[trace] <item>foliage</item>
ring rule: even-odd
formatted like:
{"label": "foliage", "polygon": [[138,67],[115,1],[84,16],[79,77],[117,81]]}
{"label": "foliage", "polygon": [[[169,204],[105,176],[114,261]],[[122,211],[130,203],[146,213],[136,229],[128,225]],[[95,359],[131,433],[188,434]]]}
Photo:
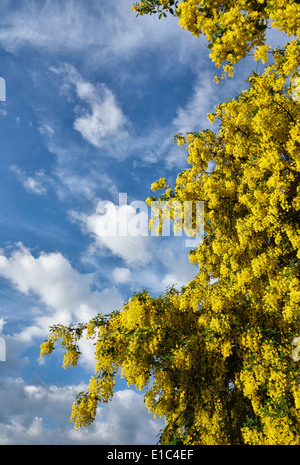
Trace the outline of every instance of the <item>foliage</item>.
{"label": "foliage", "polygon": [[[262,74],[252,73],[248,78],[249,88],[236,97],[217,106],[208,118],[211,123],[220,122],[217,134],[212,129],[176,136],[177,145],[186,145],[190,167],[179,174],[172,189],[163,177],[151,185],[153,191],[164,190],[159,200],[166,202],[204,201],[206,234],[202,245],[189,252],[190,261],[198,264],[199,272],[190,283],[179,291],[171,287],[163,295],[153,298],[145,290],[129,299],[121,310],[105,316],[100,314],[88,323],[69,327],[58,325],[51,328],[49,338],[41,347],[41,357],[51,352],[60,338],[65,352],[64,367],[76,365],[79,355],[78,341],[85,331],[87,338],[95,338],[95,375],[91,377],[87,391],[79,394],[74,404],[71,418],[76,428],[91,424],[95,417],[98,402],[107,402],[112,398],[116,374],[120,371],[129,384],[145,391],[145,401],[151,413],[165,418],[166,425],[160,436],[161,444],[300,444],[300,364],[291,358],[293,338],[300,335],[300,104],[292,96],[295,92],[292,82],[297,77],[300,64],[299,40],[293,38],[282,50],[272,50],[274,61],[267,66]],[[216,45],[222,45],[219,57],[223,60],[227,49],[233,45],[226,37],[235,37],[234,63],[254,45],[263,44],[264,30],[258,27],[270,18],[283,29],[299,36],[299,2],[277,0],[271,4],[264,1],[213,1],[197,2],[188,0],[178,4],[181,24],[197,35],[201,31],[207,33],[209,20],[213,57],[216,57]],[[133,7],[139,13],[141,8],[167,8],[171,2],[151,1]],[[237,19],[238,11],[252,36],[250,45]],[[229,19],[235,30],[229,28],[213,43],[217,25],[229,26]],[[257,48],[256,59],[264,59],[267,48]]]}
{"label": "foliage", "polygon": [[137,17],[139,15],[150,14],[150,15],[154,14],[159,13],[159,20],[163,17],[167,17],[168,13],[174,16],[178,16],[178,1],[172,0],[163,1],[157,0],[152,0],[140,3],[136,3],[132,8],[137,13]]}

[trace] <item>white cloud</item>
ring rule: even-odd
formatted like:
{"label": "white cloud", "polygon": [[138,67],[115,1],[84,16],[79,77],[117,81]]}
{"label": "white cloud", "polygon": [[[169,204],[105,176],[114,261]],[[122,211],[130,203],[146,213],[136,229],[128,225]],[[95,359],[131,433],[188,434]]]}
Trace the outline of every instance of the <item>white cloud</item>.
{"label": "white cloud", "polygon": [[5,324],[5,322],[1,317],[0,319],[0,333],[1,333]]}
{"label": "white cloud", "polygon": [[69,83],[75,86],[77,97],[87,105],[87,108],[77,104],[75,111],[77,116],[74,122],[74,128],[81,134],[83,138],[96,147],[101,147],[108,138],[120,139],[126,137],[127,133],[124,128],[127,122],[126,118],[118,104],[115,96],[109,88],[103,83],[95,85],[89,82],[83,80],[83,79],[74,66],[66,63],[58,68],[51,67],[50,70],[55,73],[63,76],[64,83],[62,87],[64,93],[68,87]]}
{"label": "white cloud", "polygon": [[74,128],[79,131],[83,138],[92,144],[97,147],[101,147],[105,139],[109,137],[123,137],[127,134],[123,129],[126,122],[126,119],[122,111],[119,107],[113,94],[104,84],[97,86],[97,88],[88,83],[77,83],[77,93],[79,97],[87,103],[90,108],[90,112],[82,109],[78,111],[83,115],[76,118],[74,122]]}
{"label": "white cloud", "polygon": [[199,72],[198,77],[193,89],[193,92],[185,106],[177,108],[177,114],[172,123],[177,132],[186,132],[203,129],[210,126],[210,124],[207,119],[207,112],[214,112],[214,106],[218,103],[218,86],[213,82],[213,77],[212,73],[204,72]]}
{"label": "white cloud", "polygon": [[[11,378],[1,379],[0,393],[0,397],[6,401],[1,403],[0,408],[0,444],[6,445],[15,444],[33,445],[34,444],[48,444],[55,443],[62,444],[67,441],[70,430],[69,418],[72,405],[75,397],[79,391],[84,389],[85,385],[59,387],[52,385],[48,386],[42,385],[27,384],[22,378]],[[56,425],[56,430],[48,426],[49,422]]]}
{"label": "white cloud", "polygon": [[47,308],[34,316],[34,324],[23,329],[17,336],[25,342],[30,343],[34,338],[48,335],[49,326],[55,323],[67,324],[87,321],[98,313],[108,313],[121,307],[123,300],[118,290],[114,287],[100,291],[96,290],[92,291],[93,275],[82,274],[75,270],[67,259],[60,253],[41,253],[36,259],[31,252],[21,244],[7,258],[4,254],[0,254],[0,275],[10,281],[17,290],[23,294],[37,297],[39,302]]}
{"label": "white cloud", "polygon": [[63,3],[58,0],[50,0],[42,3],[36,0],[21,3],[18,8],[3,8],[3,12],[0,22],[0,41],[5,49],[11,52],[17,52],[22,48],[30,46],[52,52],[64,51],[82,53],[81,57],[87,62],[106,64],[116,60],[127,60],[138,52],[153,49],[165,50],[165,58],[162,62],[162,66],[175,66],[170,57],[172,53],[176,54],[177,63],[185,63],[191,59],[191,48],[194,53],[194,57],[199,57],[199,42],[202,38],[196,40],[190,33],[181,30],[175,18],[168,18],[163,24],[154,17],[137,18],[131,8],[133,0],[117,0],[109,3],[102,1],[89,0],[89,3],[79,0],[67,0]]}
{"label": "white cloud", "polygon": [[[94,41],[97,35],[95,28],[95,22],[92,15],[90,15],[88,9],[84,9],[74,1],[68,1],[64,4],[57,1],[47,1],[43,5],[38,2],[32,1],[30,2],[25,2],[17,9],[6,9],[7,14],[5,19],[7,27],[1,30],[0,39],[6,49],[13,52],[24,46],[32,45],[48,49],[56,49],[60,47],[69,48],[76,48],[79,46],[88,46]],[[83,31],[88,22],[90,29]]]}
{"label": "white cloud", "polygon": [[113,278],[113,280],[117,283],[123,284],[128,283],[131,281],[131,273],[129,269],[128,268],[118,267],[114,269],[112,274]]}
{"label": "white cloud", "polygon": [[132,390],[126,389],[121,391],[117,391],[112,401],[106,406],[100,405],[94,425],[90,430],[83,429],[78,432],[73,432],[69,435],[80,443],[87,442],[91,444],[95,443],[128,445],[133,444],[157,444],[157,435],[159,431],[164,425],[164,420],[160,418],[154,420],[153,415],[148,413],[148,409],[143,402],[143,395],[135,392]]}
{"label": "white cloud", "polygon": [[55,133],[55,131],[47,124],[42,124],[38,129],[41,135],[45,135],[49,137],[50,139]]}
{"label": "white cloud", "polygon": [[94,199],[95,191],[98,186],[96,180],[97,179],[93,179],[92,174],[90,177],[70,172],[67,168],[66,169],[63,167],[56,169],[56,176],[58,180],[56,188],[56,193],[59,199],[63,201],[72,197],[77,198],[85,198],[90,201]]}
{"label": "white cloud", "polygon": [[156,436],[165,423],[162,419],[153,419],[143,401],[143,395],[128,389],[116,391],[113,400],[107,404],[99,404],[96,418],[93,424],[76,432],[69,420],[73,403],[77,394],[87,387],[83,384],[64,386],[33,384],[28,384],[21,378],[6,378],[0,384],[0,397],[6,400],[0,404],[0,445],[37,445],[41,444],[76,445],[93,444],[97,445],[140,444],[155,444],[157,440]]}
{"label": "white cloud", "polygon": [[153,267],[149,266],[141,270],[132,271],[132,282],[141,289],[145,288],[149,289],[153,292],[164,292],[167,286],[173,285],[178,289],[190,282],[196,275],[198,271],[197,266],[190,263],[188,257],[188,248],[184,246],[184,238],[175,237],[171,237],[161,241],[159,237],[153,248]]}
{"label": "white cloud", "polygon": [[95,213],[90,215],[73,213],[72,217],[75,221],[79,221],[85,233],[91,235],[94,239],[97,246],[101,249],[109,250],[112,254],[121,258],[129,265],[134,266],[145,266],[152,259],[151,244],[151,236],[146,235],[148,232],[148,216],[143,212],[136,213],[136,209],[129,205],[115,205],[108,202],[103,214]]}
{"label": "white cloud", "polygon": [[184,286],[194,278],[198,271],[197,266],[191,264],[188,259],[188,249],[184,248],[180,249],[176,248],[176,243],[173,243],[173,247],[164,250],[163,257],[162,259],[166,265],[168,271],[165,275],[162,280],[162,287],[164,290],[167,286],[174,285],[178,289]]}
{"label": "white cloud", "polygon": [[39,195],[46,195],[48,191],[50,185],[52,185],[53,181],[50,177],[45,174],[44,170],[40,170],[35,172],[34,176],[27,176],[24,170],[23,170],[15,164],[10,166],[10,170],[16,175],[17,179],[21,182],[23,186],[29,193],[33,193]]}
{"label": "white cloud", "polygon": [[188,254],[189,248],[185,246],[186,239],[185,232],[181,236],[175,237],[170,224],[170,236],[155,236],[148,228],[148,222],[152,211],[144,202],[134,201],[127,204],[127,194],[119,194],[119,205],[109,201],[99,201],[95,213],[86,214],[84,213],[70,212],[70,219],[80,225],[83,233],[89,235],[93,240],[89,250],[84,256],[84,260],[91,259],[91,264],[99,251],[104,254],[110,253],[116,258],[120,258],[123,262],[111,272],[109,271],[111,282],[118,284],[130,283],[130,289],[135,290],[140,287],[149,289],[156,292],[162,291],[172,283],[179,288],[189,282],[197,273],[197,267],[189,262]]}

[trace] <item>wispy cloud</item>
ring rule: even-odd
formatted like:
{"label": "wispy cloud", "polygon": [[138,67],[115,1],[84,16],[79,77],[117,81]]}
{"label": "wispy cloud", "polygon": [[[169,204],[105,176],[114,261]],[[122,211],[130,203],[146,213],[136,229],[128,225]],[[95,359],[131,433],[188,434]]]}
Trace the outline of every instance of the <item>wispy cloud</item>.
{"label": "wispy cloud", "polygon": [[[31,45],[48,49],[56,49],[62,47],[66,49],[92,45],[98,35],[96,29],[96,22],[88,9],[82,8],[82,4],[74,1],[67,1],[63,3],[54,0],[41,3],[36,1],[25,2],[16,9],[6,9],[6,17],[2,16],[2,24],[6,26],[1,28],[0,39],[4,47],[10,51],[15,51],[22,47]],[[84,29],[89,23],[89,29]]]}
{"label": "wispy cloud", "polygon": [[26,191],[39,195],[46,195],[50,186],[53,184],[53,179],[46,175],[43,169],[37,171],[31,176],[27,175],[26,172],[16,165],[14,164],[10,166],[10,170],[14,173],[16,177],[22,184]]}
{"label": "wispy cloud", "polygon": [[[82,53],[83,59],[91,63],[100,62],[104,64],[117,60],[128,60],[135,54],[160,47],[160,53],[164,52],[165,58],[162,62],[163,66],[175,66],[170,57],[174,51],[174,44],[176,44],[176,55],[178,63],[187,63],[191,57],[191,49],[199,58],[199,39],[195,40],[189,33],[180,29],[175,18],[166,19],[163,25],[152,17],[135,18],[135,14],[131,11],[132,0],[118,0],[108,3],[103,1],[89,0],[88,4],[80,0],[67,0],[63,2],[56,0],[50,0],[43,2],[34,0],[23,2],[16,8],[3,8],[0,23],[0,42],[7,51],[16,52],[25,47],[32,47],[49,52],[57,52],[61,51]],[[187,44],[189,49],[187,54]]]}
{"label": "wispy cloud", "polygon": [[173,119],[172,123],[178,132],[185,132],[203,129],[210,124],[207,119],[207,113],[210,111],[214,111],[214,107],[219,101],[219,94],[217,86],[213,81],[213,73],[201,72],[198,76],[188,100],[185,105],[178,107],[175,118]]}

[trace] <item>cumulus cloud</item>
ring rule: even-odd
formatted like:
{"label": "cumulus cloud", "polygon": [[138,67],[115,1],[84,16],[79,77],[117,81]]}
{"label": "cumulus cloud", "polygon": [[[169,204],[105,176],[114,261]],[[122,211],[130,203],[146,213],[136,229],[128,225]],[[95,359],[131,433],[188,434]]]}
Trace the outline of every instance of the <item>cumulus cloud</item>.
{"label": "cumulus cloud", "polygon": [[29,249],[20,244],[8,257],[2,253],[0,257],[0,275],[10,281],[15,288],[23,294],[35,297],[49,311],[36,315],[34,325],[26,327],[18,336],[26,341],[30,341],[35,337],[47,334],[49,326],[54,323],[68,324],[79,321],[84,322],[93,317],[98,313],[108,313],[122,306],[123,300],[117,288],[107,288],[100,291],[90,289],[93,282],[93,275],[80,273],[73,268],[68,260],[60,253],[41,253],[38,257],[34,257]]}
{"label": "cumulus cloud", "polygon": [[129,269],[128,268],[118,267],[114,269],[112,275],[115,282],[120,284],[129,283],[131,280],[131,273]]}
{"label": "cumulus cloud", "polygon": [[173,285],[178,289],[185,285],[194,278],[198,271],[197,267],[189,262],[188,255],[188,248],[185,247],[182,239],[180,238],[170,237],[156,243],[153,249],[153,257],[154,255],[153,265],[136,271],[134,269],[131,273],[132,277],[132,282],[141,289],[146,288],[155,292],[163,292],[169,286]]}
{"label": "cumulus cloud", "polygon": [[72,432],[71,437],[75,439],[80,443],[93,443],[98,441],[103,444],[118,444],[122,445],[139,444],[157,444],[157,435],[159,431],[165,424],[162,418],[155,419],[149,412],[143,401],[143,395],[128,389],[116,391],[114,398],[109,405],[98,407],[98,415],[92,429],[88,430],[82,430],[77,433]]}
{"label": "cumulus cloud", "polygon": [[95,213],[86,214],[70,211],[70,219],[79,224],[83,233],[89,235],[93,240],[88,252],[84,257],[85,261],[89,255],[92,259],[99,252],[104,255],[108,253],[114,257],[122,260],[119,266],[113,269],[110,276],[111,282],[118,284],[130,284],[130,289],[146,288],[155,292],[164,290],[167,286],[174,284],[179,288],[192,280],[197,272],[197,267],[189,262],[188,253],[189,248],[185,246],[187,236],[183,235],[175,237],[170,223],[169,235],[157,237],[155,231],[148,230],[149,220],[152,213],[150,208],[143,201],[134,201],[127,204],[127,194],[119,194],[119,205],[109,201],[99,201]]}
{"label": "cumulus cloud", "polygon": [[96,244],[99,248],[108,250],[113,254],[123,259],[126,264],[133,266],[144,266],[149,263],[152,257],[151,244],[151,236],[148,236],[148,213],[145,211],[137,211],[133,204],[127,205],[116,205],[111,202],[105,202],[105,206],[103,206],[103,211],[98,211],[89,215],[73,213],[71,215],[74,221],[78,221],[81,225],[84,232],[91,235],[94,239]]}
{"label": "cumulus cloud", "polygon": [[83,384],[64,386],[33,384],[29,384],[21,378],[7,378],[0,384],[0,397],[5,398],[5,402],[1,402],[0,409],[0,445],[45,445],[49,444],[66,445],[77,445],[93,444],[97,445],[130,444],[153,444],[157,442],[156,436],[165,423],[162,419],[155,419],[149,413],[143,401],[143,395],[128,389],[116,391],[114,398],[109,404],[99,404],[96,419],[92,425],[76,432],[69,421],[72,405],[77,394],[87,387]]}

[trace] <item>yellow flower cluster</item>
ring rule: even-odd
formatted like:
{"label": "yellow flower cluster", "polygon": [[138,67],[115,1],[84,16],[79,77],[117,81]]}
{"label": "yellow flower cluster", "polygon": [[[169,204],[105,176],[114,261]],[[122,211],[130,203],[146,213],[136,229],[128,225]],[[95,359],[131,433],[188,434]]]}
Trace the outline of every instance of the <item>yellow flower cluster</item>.
{"label": "yellow flower cluster", "polygon": [[166,183],[166,179],[164,178],[160,178],[160,179],[151,184],[151,190],[155,191],[167,187]]}
{"label": "yellow flower cluster", "polygon": [[257,60],[261,59],[264,64],[268,61],[268,52],[273,48],[271,47],[266,44],[259,46],[255,49],[254,54],[255,60]]}
{"label": "yellow flower cluster", "polygon": [[52,352],[58,339],[61,339],[61,345],[63,349],[66,349],[64,356],[63,363],[63,368],[73,367],[77,365],[78,359],[80,355],[79,349],[76,343],[81,336],[81,332],[78,332],[77,334],[70,331],[65,327],[61,325],[56,325],[53,330],[49,336],[48,340],[41,344],[40,351],[40,357],[43,358]]}
{"label": "yellow flower cluster", "polygon": [[147,0],[149,1],[139,3],[135,3],[131,8],[134,12],[141,16],[145,14],[160,13],[160,19],[162,15],[166,16],[166,12],[175,15],[176,10],[178,2],[178,0]]}
{"label": "yellow flower cluster", "polygon": [[[269,48],[266,44],[266,30],[268,26],[268,20],[272,20],[271,26],[285,32],[290,36],[300,36],[300,3],[294,0],[277,0],[273,2],[250,0],[239,0],[232,2],[226,2],[219,0],[182,0],[176,7],[176,14],[179,18],[179,25],[198,38],[200,34],[204,34],[209,42],[208,46],[211,50],[210,57],[217,67],[223,66],[222,78],[232,77],[235,71],[235,67],[239,60],[247,56],[253,48],[255,59],[262,59],[264,64],[268,59],[267,54]],[[170,5],[174,5],[174,1],[164,1],[152,0],[148,2],[137,3],[132,7],[135,12],[141,15],[156,12],[162,5],[165,11],[174,13]],[[219,82],[217,75],[214,81]]]}

